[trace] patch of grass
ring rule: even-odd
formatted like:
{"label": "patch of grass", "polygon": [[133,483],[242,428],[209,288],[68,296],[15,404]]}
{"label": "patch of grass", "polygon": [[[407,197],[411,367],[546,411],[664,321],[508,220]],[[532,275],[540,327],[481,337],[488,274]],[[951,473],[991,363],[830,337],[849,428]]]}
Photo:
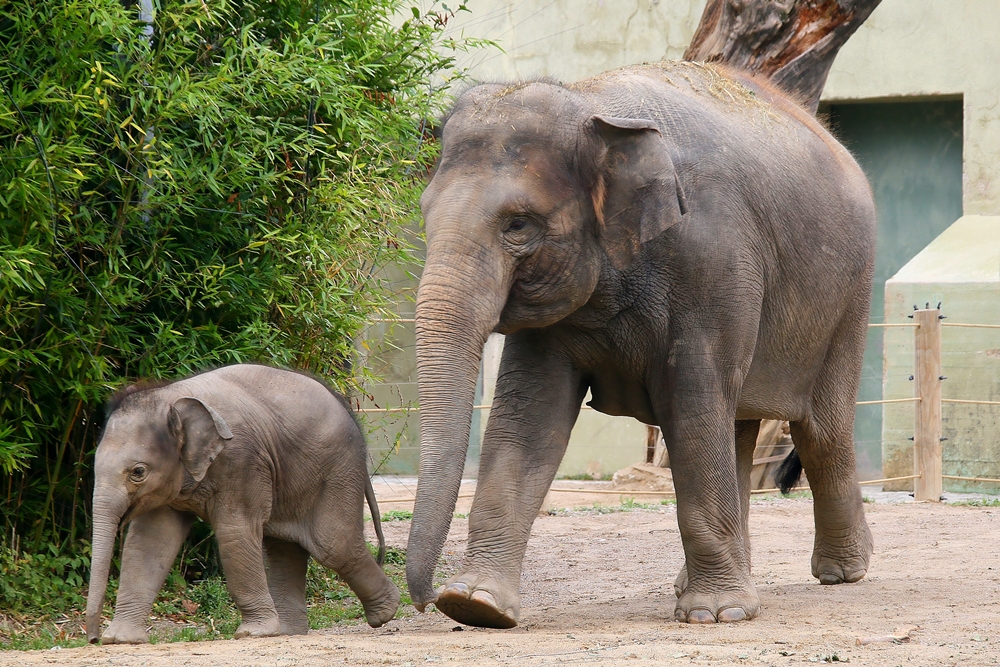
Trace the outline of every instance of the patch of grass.
{"label": "patch of grass", "polygon": [[611,481],[613,477],[613,474],[598,475],[593,475],[585,473],[578,473],[559,477],[558,480],[577,481]]}
{"label": "patch of grass", "polygon": [[383,523],[387,522],[408,520],[412,519],[413,515],[412,511],[402,510],[390,510],[383,513],[381,519]]}
{"label": "patch of grass", "polygon": [[750,496],[751,502],[771,501],[779,499],[811,499],[813,496],[810,490],[799,491],[795,491],[785,495],[780,494],[776,489],[773,493],[761,494],[754,494]]}
{"label": "patch of grass", "polygon": [[590,506],[563,508],[550,508],[547,513],[551,516],[566,515],[576,513],[586,513],[609,514],[641,510],[650,511],[658,511],[664,507],[676,505],[676,498],[666,498],[648,503],[637,501],[634,497],[628,496],[622,493],[619,505],[609,505],[597,503]]}
{"label": "patch of grass", "polygon": [[87,644],[82,615],[76,614],[59,620],[45,619],[20,619],[0,614],[0,650],[38,650],[47,649],[57,646],[66,648],[83,646]]}
{"label": "patch of grass", "polygon": [[86,601],[81,593],[89,571],[89,545],[81,542],[74,555],[65,555],[54,544],[47,544],[37,553],[28,553],[0,545],[0,650],[34,650],[60,646],[66,647],[84,645],[86,641],[82,615],[77,611],[84,608]]}
{"label": "patch of grass", "polygon": [[873,504],[876,502],[875,501],[873,497],[867,495],[863,495],[862,499],[863,503],[868,504]]}
{"label": "patch of grass", "polygon": [[950,505],[976,507],[1000,507],[1000,498],[985,498],[983,499],[978,499],[962,500],[947,503]]}

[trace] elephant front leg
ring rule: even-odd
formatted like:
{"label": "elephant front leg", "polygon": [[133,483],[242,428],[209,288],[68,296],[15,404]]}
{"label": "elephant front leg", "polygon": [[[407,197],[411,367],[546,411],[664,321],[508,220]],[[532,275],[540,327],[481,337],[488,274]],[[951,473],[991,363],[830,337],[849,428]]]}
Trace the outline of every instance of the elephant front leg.
{"label": "elephant front leg", "polygon": [[[751,491],[751,475],[753,464],[753,457],[759,432],[760,420],[742,420],[736,422],[735,434],[737,473],[740,503],[742,515],[743,541],[746,552],[746,561],[751,564],[750,538],[748,522]],[[679,599],[687,588],[688,580],[687,568],[686,563],[681,569],[674,582],[675,595]]]}
{"label": "elephant front leg", "polygon": [[519,618],[519,589],[522,563],[531,528],[564,454],[585,390],[578,375],[567,360],[532,344],[532,335],[517,334],[507,338],[499,375],[495,397],[483,443],[477,487],[469,519],[469,539],[464,570],[449,580],[439,592],[435,604],[439,610],[459,622],[479,627],[510,628],[516,626]]}
{"label": "elephant front leg", "polygon": [[[749,424],[740,424],[736,430],[740,437],[739,449],[734,434],[733,408],[724,391],[699,386],[698,382],[678,380],[670,384],[679,388],[657,412],[673,419],[661,419],[670,457],[678,503],[678,519],[686,560],[685,568],[675,585],[679,595],[674,615],[678,621],[692,623],[730,622],[751,619],[759,613],[760,602],[750,574],[750,549],[747,523],[749,487],[749,468],[752,463],[751,435],[755,429]],[[694,378],[719,377],[717,373],[697,373]]]}
{"label": "elephant front leg", "polygon": [[275,636],[281,634],[281,623],[269,592],[264,563],[262,522],[245,518],[230,512],[226,522],[221,524],[213,522],[228,590],[241,614],[242,622],[234,634],[234,638]]}
{"label": "elephant front leg", "polygon": [[164,506],[140,515],[130,522],[123,549],[120,583],[116,601],[115,614],[111,623],[101,636],[102,643],[144,643],[148,641],[147,622],[154,601],[193,522],[194,516]]}

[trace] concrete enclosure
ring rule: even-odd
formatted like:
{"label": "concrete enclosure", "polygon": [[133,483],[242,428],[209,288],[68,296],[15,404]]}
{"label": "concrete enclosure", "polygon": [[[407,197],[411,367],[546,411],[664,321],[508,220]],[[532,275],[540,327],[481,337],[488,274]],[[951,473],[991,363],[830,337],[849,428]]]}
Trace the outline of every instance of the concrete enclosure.
{"label": "concrete enclosure", "polygon": [[[872,179],[880,212],[879,271],[883,282],[961,214],[1000,215],[1000,39],[1000,4],[993,0],[884,0],[841,51],[829,76],[821,107]],[[449,33],[493,40],[501,47],[457,54],[471,81],[505,81],[547,77],[570,82],[630,63],[680,58],[698,24],[706,2],[702,0],[468,0],[469,12],[461,12],[449,21]],[[645,428],[633,421],[584,410],[575,430],[560,475],[606,474],[643,458]],[[381,407],[416,401],[411,322],[396,325],[379,355],[380,362],[393,369],[387,383],[371,388]],[[389,459],[389,472],[416,472],[417,418],[415,411],[402,423],[398,418],[376,432],[371,446],[377,463],[390,445],[399,445],[399,454]],[[863,477],[881,477],[882,409],[865,407],[859,415],[857,438]],[[874,401],[882,396],[882,332],[871,337],[861,398]],[[472,431],[468,473],[474,474],[478,444],[488,411],[479,409]],[[878,283],[872,321],[882,321],[882,282]],[[412,318],[412,302],[401,302],[400,317]],[[480,397],[489,398],[492,389],[481,386]],[[897,388],[885,380],[886,397]],[[496,371],[484,369],[484,385]]]}
{"label": "concrete enclosure", "polygon": [[[941,364],[945,379],[941,387],[942,399],[1000,401],[1000,329],[947,326],[953,324],[1000,324],[1000,216],[965,216],[954,223],[885,283],[885,322],[907,324],[915,306],[938,305],[946,318],[942,329]],[[1000,421],[1000,406],[946,403],[941,405],[943,474],[956,476],[1000,478],[997,426]],[[883,466],[886,477],[913,475],[914,403],[883,404]],[[907,398],[914,395],[914,333],[910,327],[885,329],[884,393],[886,398]],[[944,479],[944,490],[976,492],[988,488],[976,483]],[[893,490],[909,490],[910,482],[893,483]]]}

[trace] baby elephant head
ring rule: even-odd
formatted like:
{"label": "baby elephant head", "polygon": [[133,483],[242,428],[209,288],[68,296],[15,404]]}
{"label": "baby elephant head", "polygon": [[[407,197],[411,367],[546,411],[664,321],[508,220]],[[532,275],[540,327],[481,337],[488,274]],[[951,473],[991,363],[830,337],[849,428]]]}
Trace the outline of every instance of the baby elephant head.
{"label": "baby elephant head", "polygon": [[111,413],[96,453],[93,521],[92,567],[86,619],[89,641],[100,639],[100,617],[116,535],[120,527],[134,517],[154,508],[164,506],[195,487],[204,479],[209,467],[233,436],[224,419],[208,404],[197,398],[188,396],[164,400],[162,389],[129,393]]}

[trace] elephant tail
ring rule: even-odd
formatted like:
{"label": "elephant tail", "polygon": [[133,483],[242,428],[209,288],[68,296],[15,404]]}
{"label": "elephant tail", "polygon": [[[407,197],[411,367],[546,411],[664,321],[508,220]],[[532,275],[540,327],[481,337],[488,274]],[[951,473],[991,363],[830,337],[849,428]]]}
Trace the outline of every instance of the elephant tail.
{"label": "elephant tail", "polygon": [[379,566],[383,566],[385,561],[386,547],[384,535],[382,530],[380,513],[372,484],[370,479],[366,474],[366,483],[365,494],[371,513],[373,524],[378,540],[379,545],[377,557],[377,562]]}
{"label": "elephant tail", "polygon": [[803,467],[797,451],[794,448],[789,455],[784,459],[774,475],[774,479],[782,494],[788,494],[796,485],[802,473]]}

